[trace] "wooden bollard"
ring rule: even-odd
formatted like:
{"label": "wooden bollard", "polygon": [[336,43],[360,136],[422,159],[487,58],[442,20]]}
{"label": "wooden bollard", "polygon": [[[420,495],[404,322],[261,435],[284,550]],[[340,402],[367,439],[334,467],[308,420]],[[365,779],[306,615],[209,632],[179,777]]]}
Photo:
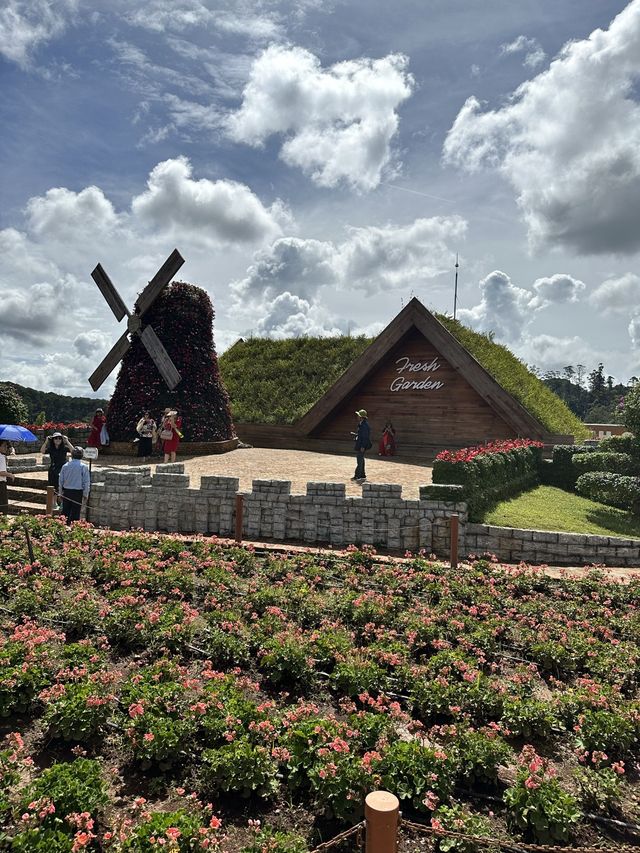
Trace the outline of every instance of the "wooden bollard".
{"label": "wooden bollard", "polygon": [[54,506],[56,502],[56,491],[55,486],[51,485],[47,485],[46,502],[46,516],[52,516],[53,514]]}
{"label": "wooden bollard", "polygon": [[452,513],[450,517],[450,562],[451,568],[456,568],[458,564],[458,552],[459,530],[459,517],[458,513]]}
{"label": "wooden bollard", "polygon": [[243,521],[243,494],[236,494],[235,503],[235,540],[238,544],[242,542]]}
{"label": "wooden bollard", "polygon": [[399,799],[393,794],[386,791],[375,791],[368,794],[365,800],[366,846],[366,853],[396,853],[399,818]]}

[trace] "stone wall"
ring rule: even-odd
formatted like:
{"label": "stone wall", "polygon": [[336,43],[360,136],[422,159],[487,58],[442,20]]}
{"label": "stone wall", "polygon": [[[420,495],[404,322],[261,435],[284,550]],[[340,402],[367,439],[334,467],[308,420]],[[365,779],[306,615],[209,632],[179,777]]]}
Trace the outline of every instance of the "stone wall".
{"label": "stone wall", "polygon": [[147,466],[122,470],[94,469],[94,483],[89,501],[88,519],[96,524],[116,529],[142,528],[146,530],[233,536],[235,531],[236,494],[243,497],[243,539],[293,541],[313,545],[328,544],[339,547],[351,544],[369,544],[396,551],[422,551],[448,558],[450,551],[450,517],[453,512],[459,513],[459,556],[490,553],[505,562],[525,562],[564,565],[598,564],[640,567],[640,541],[611,537],[512,529],[469,523],[465,504],[428,500],[421,487],[419,500],[404,500],[401,485],[364,483],[361,497],[347,497],[344,483],[307,483],[306,494],[292,494],[290,481],[254,480],[250,492],[239,492],[239,479],[231,477],[203,476],[199,488],[191,488],[182,463],[157,466],[154,475]]}
{"label": "stone wall", "polygon": [[466,526],[464,549],[467,554],[493,553],[503,562],[524,562],[562,566],[576,566],[588,564],[600,564],[619,567],[640,567],[640,540],[605,536],[506,528],[470,523]]}
{"label": "stone wall", "polygon": [[467,519],[466,505],[429,500],[403,500],[401,485],[363,483],[362,497],[347,497],[345,483],[308,483],[306,494],[291,494],[291,482],[275,480],[254,480],[251,492],[239,492],[239,479],[231,477],[202,476],[199,488],[191,488],[182,462],[157,466],[153,476],[149,467],[143,466],[122,471],[94,469],[94,482],[89,502],[88,519],[95,524],[116,529],[141,528],[151,530],[231,536],[235,533],[235,507],[237,493],[243,496],[243,537],[252,540],[272,539],[339,546],[351,544],[370,544],[393,550],[418,550],[445,555],[449,550],[449,517],[454,511],[459,513],[462,540]]}

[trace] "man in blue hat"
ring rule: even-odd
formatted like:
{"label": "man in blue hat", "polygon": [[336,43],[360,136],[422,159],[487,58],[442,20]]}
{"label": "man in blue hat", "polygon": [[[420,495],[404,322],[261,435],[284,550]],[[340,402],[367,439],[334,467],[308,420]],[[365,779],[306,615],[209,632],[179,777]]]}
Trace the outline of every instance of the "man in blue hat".
{"label": "man in blue hat", "polygon": [[351,432],[355,438],[354,447],[356,452],[357,462],[355,473],[351,480],[362,483],[366,480],[365,465],[365,452],[372,447],[370,426],[368,422],[366,410],[361,409],[356,411],[359,421],[357,432]]}

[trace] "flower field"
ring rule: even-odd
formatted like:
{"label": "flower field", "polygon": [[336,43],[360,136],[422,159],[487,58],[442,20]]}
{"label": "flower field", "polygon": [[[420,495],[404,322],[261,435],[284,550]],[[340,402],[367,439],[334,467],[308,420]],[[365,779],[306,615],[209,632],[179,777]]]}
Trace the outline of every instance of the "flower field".
{"label": "flower field", "polygon": [[[189,542],[140,533],[109,534],[81,522],[68,529],[55,518],[0,520],[0,714],[4,738],[0,754],[0,850],[23,851],[228,851],[301,853],[360,819],[364,794],[379,787],[398,794],[404,815],[432,826],[553,845],[604,843],[608,851],[635,836],[621,835],[620,822],[639,823],[640,641],[640,582],[614,583],[596,570],[577,580],[552,578],[526,566],[507,570],[483,560],[454,570],[421,557],[379,562],[367,549],[328,555],[264,555],[202,539]],[[473,853],[469,841],[441,837],[433,849]],[[36,560],[28,562],[24,525],[29,527]]]}

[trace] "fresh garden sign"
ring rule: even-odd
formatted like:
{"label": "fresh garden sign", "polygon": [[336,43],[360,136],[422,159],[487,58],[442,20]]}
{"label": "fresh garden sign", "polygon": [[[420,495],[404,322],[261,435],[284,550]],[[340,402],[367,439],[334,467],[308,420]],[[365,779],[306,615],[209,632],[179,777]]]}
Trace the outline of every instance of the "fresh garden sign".
{"label": "fresh garden sign", "polygon": [[[436,390],[444,387],[444,382],[431,379],[430,375],[418,380],[407,380],[404,375],[398,375],[391,383],[389,387],[392,392],[407,390]],[[402,356],[396,360],[397,367],[396,372],[400,374],[415,372],[426,372],[430,374],[440,369],[440,364],[437,357],[431,359],[424,362],[417,361],[413,363],[409,356]]]}

